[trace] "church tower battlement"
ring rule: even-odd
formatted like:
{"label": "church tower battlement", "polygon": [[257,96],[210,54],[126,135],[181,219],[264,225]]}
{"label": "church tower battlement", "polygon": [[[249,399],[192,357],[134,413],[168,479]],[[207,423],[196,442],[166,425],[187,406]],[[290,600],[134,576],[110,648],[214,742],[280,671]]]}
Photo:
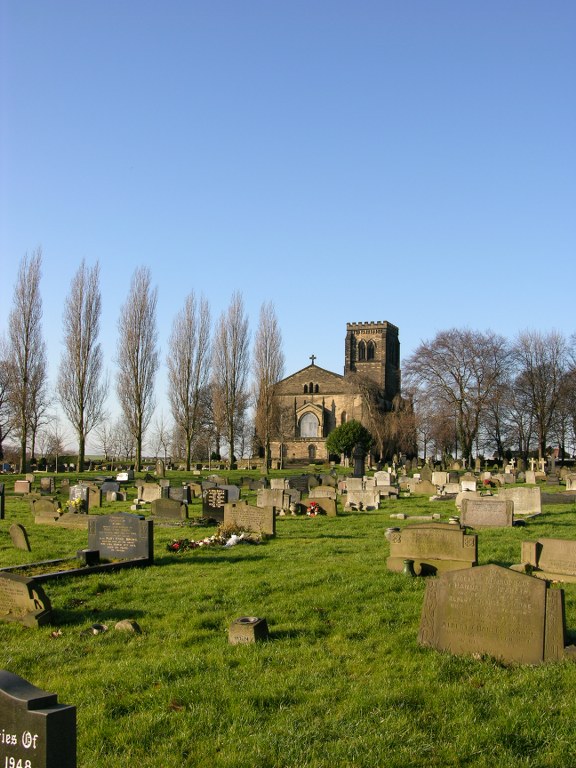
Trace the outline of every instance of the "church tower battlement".
{"label": "church tower battlement", "polygon": [[354,374],[363,375],[371,379],[384,392],[386,400],[391,403],[395,396],[400,393],[400,352],[399,331],[398,327],[386,321],[370,321],[372,322],[347,323],[347,330],[345,342],[345,356],[344,377]]}

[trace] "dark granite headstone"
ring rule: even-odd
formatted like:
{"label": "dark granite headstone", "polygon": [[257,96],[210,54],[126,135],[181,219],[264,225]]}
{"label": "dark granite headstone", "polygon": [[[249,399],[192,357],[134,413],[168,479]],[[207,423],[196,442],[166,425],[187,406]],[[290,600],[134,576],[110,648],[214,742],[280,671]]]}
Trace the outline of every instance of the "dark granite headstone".
{"label": "dark granite headstone", "polygon": [[7,622],[17,622],[30,627],[40,626],[50,622],[51,618],[51,605],[49,600],[42,588],[33,578],[29,578],[6,572],[0,572],[0,620]]}
{"label": "dark granite headstone", "polygon": [[192,493],[190,488],[186,483],[180,487],[168,487],[169,494],[168,498],[175,501],[179,501],[188,504],[191,502],[192,497]]}
{"label": "dark granite headstone", "polygon": [[105,480],[101,486],[101,490],[103,494],[110,492],[116,493],[120,492],[120,482],[113,480]]}
{"label": "dark granite headstone", "polygon": [[58,704],[56,695],[41,690],[15,674],[2,670],[0,674],[0,721],[1,725],[0,748],[0,768],[76,768],[76,707]]}
{"label": "dark granite headstone", "polygon": [[202,495],[202,516],[213,518],[220,521],[224,521],[224,506],[228,501],[228,490],[221,488],[214,487],[204,489]]}
{"label": "dark granite headstone", "polygon": [[88,531],[88,548],[99,551],[101,559],[112,560],[145,559],[151,564],[153,560],[153,521],[145,519],[141,516],[125,513],[119,513],[111,515],[94,515],[89,518]]}
{"label": "dark granite headstone", "polygon": [[565,633],[564,594],[562,590],[549,588],[548,582],[492,564],[469,569],[449,572],[427,582],[418,640],[423,645],[457,654],[486,654],[507,662],[526,664],[538,664],[544,661],[561,659],[564,654]]}
{"label": "dark granite headstone", "polygon": [[30,545],[26,529],[22,524],[15,523],[10,526],[9,533],[14,547],[24,551],[31,551]]}

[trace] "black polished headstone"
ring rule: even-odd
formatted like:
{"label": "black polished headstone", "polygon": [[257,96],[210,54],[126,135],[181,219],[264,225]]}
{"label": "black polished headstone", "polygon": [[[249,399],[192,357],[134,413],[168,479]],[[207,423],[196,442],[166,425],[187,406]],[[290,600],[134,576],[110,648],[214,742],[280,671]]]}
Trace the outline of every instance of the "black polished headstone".
{"label": "black polished headstone", "polygon": [[76,768],[76,707],[58,704],[56,695],[41,690],[17,675],[3,670],[0,674],[0,764],[2,768]]}
{"label": "black polished headstone", "polygon": [[120,513],[111,515],[95,515],[89,519],[88,528],[88,548],[99,551],[101,560],[121,560],[146,559],[149,563],[153,563],[153,521],[145,519],[141,516],[128,513]]}

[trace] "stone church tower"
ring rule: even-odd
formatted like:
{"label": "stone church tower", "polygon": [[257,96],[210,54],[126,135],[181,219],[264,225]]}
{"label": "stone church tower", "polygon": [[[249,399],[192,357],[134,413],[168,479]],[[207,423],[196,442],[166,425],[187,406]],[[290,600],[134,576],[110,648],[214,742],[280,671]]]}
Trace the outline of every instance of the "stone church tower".
{"label": "stone church tower", "polygon": [[311,356],[311,364],[282,380],[275,387],[275,399],[279,416],[278,439],[270,445],[273,463],[327,461],[326,438],[331,431],[347,421],[354,419],[369,426],[365,395],[359,385],[358,378],[367,379],[375,385],[384,410],[391,410],[394,397],[400,394],[400,358],[399,329],[387,321],[348,323],[345,341],[345,355],[344,374],[340,375],[315,365],[315,355]]}

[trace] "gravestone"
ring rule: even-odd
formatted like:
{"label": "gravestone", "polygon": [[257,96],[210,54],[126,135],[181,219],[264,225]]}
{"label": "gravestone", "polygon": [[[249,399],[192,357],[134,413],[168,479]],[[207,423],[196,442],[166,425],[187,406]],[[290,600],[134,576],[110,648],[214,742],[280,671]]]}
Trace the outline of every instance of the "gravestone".
{"label": "gravestone", "polygon": [[359,444],[354,447],[352,454],[353,462],[353,476],[357,478],[362,478],[365,472],[365,468],[366,450]]}
{"label": "gravestone", "polygon": [[67,494],[69,491],[70,483],[69,479],[65,478],[61,480],[60,481],[60,489],[62,493]]}
{"label": "gravestone", "polygon": [[320,481],[321,485],[336,488],[337,484],[337,478],[332,474],[322,474],[320,477]]}
{"label": "gravestone", "polygon": [[498,500],[498,497],[470,498],[465,496],[462,501],[460,521],[463,526],[469,526],[473,528],[482,527],[508,527],[513,525],[514,515],[514,502],[507,499]]}
{"label": "gravestone", "polygon": [[43,498],[31,501],[31,510],[37,524],[41,524],[45,522],[53,522],[59,519],[62,513],[62,512],[58,504],[52,499],[44,497]]}
{"label": "gravestone", "polygon": [[87,488],[88,489],[87,494],[88,509],[97,508],[102,507],[102,492],[101,488],[94,485],[88,485]]}
{"label": "gravestone", "polygon": [[336,489],[328,486],[317,486],[316,488],[312,489],[309,494],[309,499],[313,500],[325,498],[332,499],[336,500]]}
{"label": "gravestone", "polygon": [[326,516],[331,517],[337,517],[337,504],[336,500],[328,497],[323,497],[315,498],[310,495],[309,498],[309,502],[314,501],[322,510]]}
{"label": "gravestone", "polygon": [[460,482],[460,491],[475,492],[477,489],[476,479],[467,478],[462,478]]}
{"label": "gravestone", "polygon": [[164,478],[165,476],[165,465],[163,460],[159,459],[156,463],[155,472],[156,476],[160,478]]}
{"label": "gravestone", "polygon": [[402,572],[406,558],[412,560],[416,575],[429,575],[441,572],[469,568],[477,565],[477,535],[467,535],[464,530],[447,523],[431,523],[407,526],[403,530],[390,533],[390,556],[387,561],[387,569],[394,572]]}
{"label": "gravestone", "polygon": [[287,480],[283,478],[270,478],[270,488],[276,490],[285,490],[288,486]]}
{"label": "gravestone", "polygon": [[535,515],[541,513],[541,491],[539,487],[530,488],[522,487],[515,487],[517,488],[503,489],[499,490],[498,495],[494,498],[499,499],[508,499],[514,501],[514,515]]}
{"label": "gravestone", "polygon": [[275,516],[273,507],[262,507],[249,505],[244,502],[239,501],[224,504],[224,524],[235,524],[251,532],[275,536],[276,531],[275,526]]}
{"label": "gravestone", "polygon": [[216,474],[212,474],[207,477],[207,480],[215,485],[223,485],[221,486],[227,485],[228,481],[226,477]]}
{"label": "gravestone", "polygon": [[9,533],[14,547],[24,551],[31,551],[30,545],[26,529],[22,524],[15,523],[10,526]]}
{"label": "gravestone", "polygon": [[[269,489],[260,489],[257,493],[257,507],[274,507],[280,510],[288,510],[292,502],[292,498],[289,491],[278,489]],[[294,503],[298,503],[296,500]]]}
{"label": "gravestone", "polygon": [[508,663],[537,664],[550,660],[560,660],[564,655],[565,632],[564,613],[564,594],[562,590],[547,588],[549,583],[493,564],[469,569],[449,572],[427,582],[422,612],[418,641],[422,645],[463,655],[486,654]]}
{"label": "gravestone", "polygon": [[392,480],[391,479],[391,473],[386,471],[381,470],[374,473],[375,482],[377,486],[387,486],[391,485]]}
{"label": "gravestone", "polygon": [[436,495],[437,491],[437,487],[430,481],[421,479],[415,483],[410,484],[411,493],[418,495],[425,495],[429,496]]}
{"label": "gravestone", "polygon": [[0,519],[4,519],[5,517],[5,485],[4,483],[0,483]]}
{"label": "gravestone", "polygon": [[116,480],[106,479],[100,487],[103,494],[106,494],[110,492],[116,493],[120,493],[120,482]]}
{"label": "gravestone", "polygon": [[134,470],[128,470],[117,473],[116,480],[123,483],[132,482],[135,480]]}
{"label": "gravestone", "polygon": [[145,559],[149,564],[153,564],[153,520],[146,520],[141,516],[124,513],[109,515],[94,515],[89,518],[88,533],[88,550],[99,550],[100,560],[118,560]]}
{"label": "gravestone", "polygon": [[296,489],[302,494],[307,493],[309,489],[308,482],[308,475],[297,475],[289,478],[288,482],[289,484],[289,488]]}
{"label": "gravestone", "polygon": [[365,479],[361,478],[350,477],[346,479],[346,488],[347,492],[354,491],[360,491],[364,490],[365,486],[364,480]]}
{"label": "gravestone", "polygon": [[572,490],[572,491],[576,490],[576,475],[570,474],[565,476],[565,482],[566,490]]}
{"label": "gravestone", "polygon": [[228,501],[228,491],[222,488],[215,487],[204,489],[202,493],[202,516],[212,518],[222,522],[224,519],[224,506]]}
{"label": "gravestone", "polygon": [[40,490],[41,494],[53,494],[55,491],[55,482],[54,477],[40,477]]}
{"label": "gravestone", "polygon": [[31,487],[31,483],[27,480],[16,480],[14,486],[14,494],[26,494],[30,493]]}
{"label": "gravestone", "polygon": [[521,558],[521,564],[512,566],[513,570],[524,570],[539,578],[554,581],[576,583],[576,540],[566,539],[544,538],[535,541],[522,541]]}
{"label": "gravestone", "polygon": [[17,622],[29,627],[41,626],[50,622],[52,615],[51,605],[49,600],[42,588],[34,579],[21,576],[12,573],[0,571],[0,620],[7,622]]}
{"label": "gravestone", "polygon": [[71,486],[69,488],[69,501],[74,502],[80,499],[83,503],[82,507],[83,511],[87,511],[88,487],[82,484]]}
{"label": "gravestone", "polygon": [[162,520],[181,521],[188,518],[188,508],[186,503],[168,498],[155,499],[151,504],[151,514],[153,518]]}
{"label": "gravestone", "polygon": [[366,510],[371,510],[378,509],[380,501],[380,493],[378,489],[374,488],[375,489],[356,491],[348,491],[346,497],[346,506],[350,508],[354,508]]}
{"label": "gravestone", "polygon": [[161,486],[157,483],[142,483],[137,486],[138,500],[145,502],[151,502],[162,497],[162,491]]}
{"label": "gravestone", "polygon": [[448,476],[449,478],[448,472],[442,471],[433,471],[431,482],[436,486],[445,486],[448,482]]}
{"label": "gravestone", "polygon": [[431,483],[432,481],[432,471],[428,465],[424,465],[420,471],[420,478],[418,478],[422,481],[427,481]]}
{"label": "gravestone", "polygon": [[58,704],[57,696],[37,688],[22,678],[3,669],[0,673],[0,720],[2,728],[0,742],[0,768],[77,768],[76,756],[77,747],[76,730],[76,707]]}
{"label": "gravestone", "polygon": [[183,484],[181,487],[171,486],[169,490],[168,498],[172,500],[187,504],[191,503],[192,495],[190,487],[186,484]]}

